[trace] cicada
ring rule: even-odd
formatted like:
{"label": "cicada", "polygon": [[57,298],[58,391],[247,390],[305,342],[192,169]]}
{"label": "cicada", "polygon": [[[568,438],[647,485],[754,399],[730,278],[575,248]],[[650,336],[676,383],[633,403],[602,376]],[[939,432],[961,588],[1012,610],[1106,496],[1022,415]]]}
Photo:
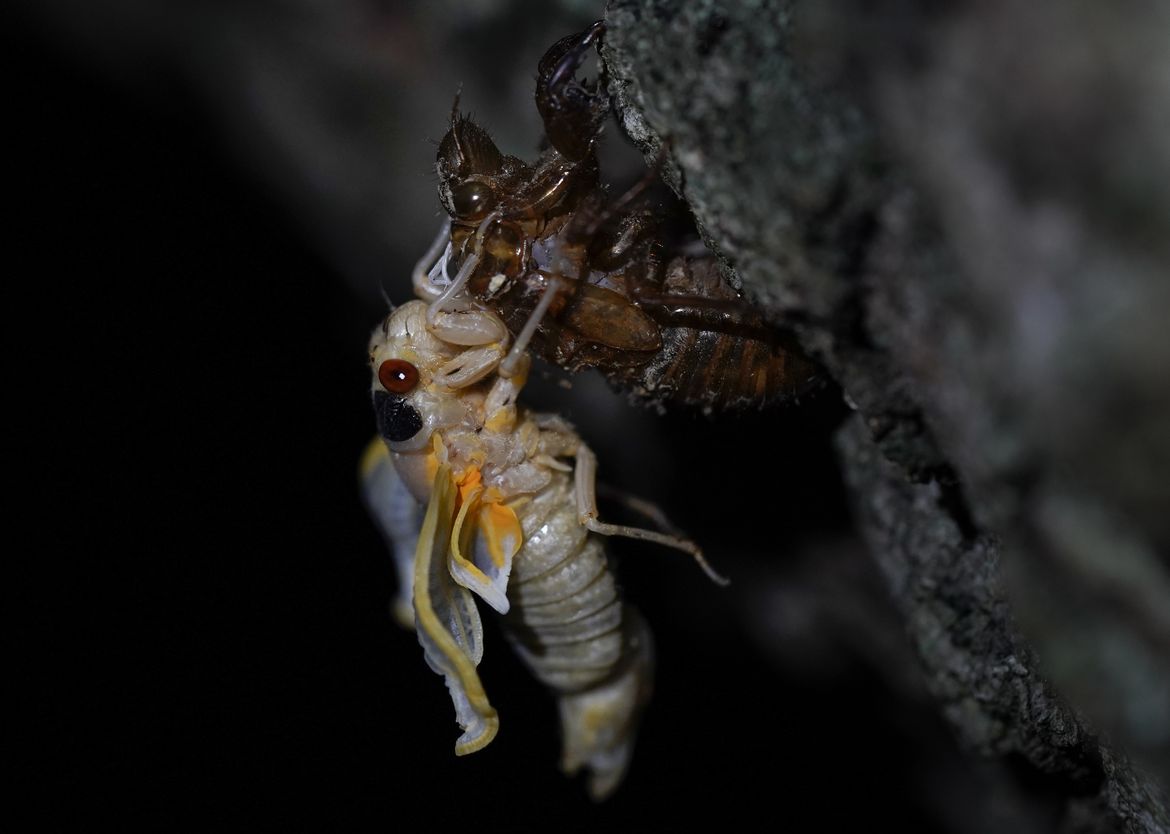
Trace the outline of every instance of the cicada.
{"label": "cicada", "polygon": [[433,313],[456,308],[461,296],[470,297],[494,311],[515,337],[513,352],[500,367],[506,376],[528,349],[571,372],[595,367],[617,387],[657,406],[672,401],[711,411],[757,408],[798,395],[817,381],[817,368],[801,351],[791,333],[774,326],[727,283],[713,254],[685,255],[666,242],[656,213],[637,206],[638,195],[654,179],[651,175],[618,200],[610,202],[600,179],[596,147],[609,106],[603,84],[576,80],[578,69],[605,30],[600,21],[583,32],[557,41],[540,60],[535,98],[545,126],[547,148],[533,164],[502,154],[485,131],[453,107],[449,129],[438,147],[439,198],[450,219],[413,273],[416,295],[432,303]]}
{"label": "cicada", "polygon": [[428,665],[445,678],[462,732],[454,748],[458,756],[475,752],[493,741],[500,723],[476,672],[485,650],[478,601],[502,615],[502,626],[526,666],[557,696],[563,740],[562,768],[568,773],[587,769],[590,795],[602,799],[616,789],[629,763],[638,717],[651,689],[653,654],[651,634],[636,610],[621,599],[606,557],[604,535],[623,535],[686,550],[717,580],[695,543],[672,534],[608,524],[599,520],[595,496],[596,458],[571,426],[557,415],[532,413],[518,403],[531,359],[523,353],[511,375],[498,373],[510,342],[505,324],[491,312],[474,306],[432,317],[424,303],[415,300],[394,310],[374,332],[368,351],[373,372],[372,397],[379,432],[361,466],[364,496],[380,528],[392,544],[401,582],[395,609],[401,620],[416,629]]}

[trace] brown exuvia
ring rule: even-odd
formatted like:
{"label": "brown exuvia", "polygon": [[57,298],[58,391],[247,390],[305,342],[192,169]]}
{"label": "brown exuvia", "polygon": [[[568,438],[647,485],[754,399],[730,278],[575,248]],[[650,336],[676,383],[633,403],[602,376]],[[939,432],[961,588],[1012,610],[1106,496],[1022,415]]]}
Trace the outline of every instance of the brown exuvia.
{"label": "brown exuvia", "polygon": [[[572,372],[595,367],[618,387],[651,404],[681,403],[708,411],[756,409],[801,393],[816,379],[816,367],[798,351],[791,336],[773,326],[726,282],[712,254],[697,257],[670,252],[653,211],[632,206],[649,179],[612,202],[600,180],[596,146],[609,105],[602,83],[577,80],[576,72],[605,30],[600,21],[583,32],[560,39],[540,60],[535,100],[545,126],[547,147],[533,164],[501,154],[487,133],[453,107],[450,127],[440,144],[437,159],[440,199],[450,218],[450,245],[428,276],[427,265],[438,253],[437,246],[416,272],[415,287],[446,309],[464,292],[499,315],[515,338],[517,356],[527,349]],[[459,272],[447,291],[426,279],[447,276],[448,266]]]}

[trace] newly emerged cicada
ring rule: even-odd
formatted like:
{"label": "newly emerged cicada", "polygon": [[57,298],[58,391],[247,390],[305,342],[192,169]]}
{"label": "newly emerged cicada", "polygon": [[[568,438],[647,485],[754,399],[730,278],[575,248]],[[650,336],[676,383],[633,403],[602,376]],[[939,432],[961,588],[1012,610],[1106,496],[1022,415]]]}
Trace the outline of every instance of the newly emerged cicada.
{"label": "newly emerged cicada", "polygon": [[531,360],[522,352],[510,376],[498,373],[510,343],[504,323],[489,311],[474,307],[432,316],[423,302],[413,301],[394,310],[371,337],[372,393],[379,434],[362,461],[363,494],[377,522],[392,544],[401,582],[395,611],[404,624],[415,627],[428,664],[445,678],[462,732],[454,750],[460,755],[475,752],[493,740],[500,723],[475,670],[485,651],[476,597],[503,616],[502,626],[527,667],[557,696],[563,737],[562,767],[568,773],[587,768],[591,795],[602,799],[620,783],[630,757],[638,715],[647,698],[652,680],[651,634],[635,609],[621,600],[606,558],[603,535],[623,535],[686,550],[718,581],[693,542],[668,534],[600,522],[595,501],[596,458],[569,424],[557,416],[531,413],[517,402]]}
{"label": "newly emerged cicada", "polygon": [[513,354],[503,360],[502,373],[511,374],[528,349],[569,371],[597,368],[615,385],[652,404],[678,402],[711,411],[756,408],[801,393],[816,379],[816,368],[799,350],[791,336],[773,327],[726,282],[714,257],[671,254],[653,211],[631,208],[647,181],[611,203],[600,180],[596,146],[609,107],[602,83],[577,81],[577,70],[605,31],[600,21],[582,33],[562,38],[547,51],[539,65],[535,100],[545,126],[547,147],[533,165],[502,154],[484,130],[453,108],[450,127],[438,148],[439,197],[450,219],[414,272],[415,294],[432,304],[432,315],[457,308],[467,296],[495,311],[515,338]]}

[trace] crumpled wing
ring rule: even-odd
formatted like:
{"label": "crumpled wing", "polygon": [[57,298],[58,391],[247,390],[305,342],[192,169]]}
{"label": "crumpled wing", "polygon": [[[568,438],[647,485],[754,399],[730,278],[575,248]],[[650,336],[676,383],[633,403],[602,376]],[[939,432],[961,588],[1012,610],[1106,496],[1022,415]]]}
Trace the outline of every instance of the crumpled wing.
{"label": "crumpled wing", "polygon": [[465,489],[453,530],[449,569],[454,580],[480,597],[499,613],[506,615],[511,607],[506,594],[514,556],[519,551],[523,537],[521,527],[515,512],[508,506],[497,503],[483,503],[484,489],[477,483],[469,489]]}
{"label": "crumpled wing", "polygon": [[413,628],[415,620],[411,600],[413,592],[414,560],[420,528],[423,518],[423,509],[413,497],[396,471],[382,437],[375,437],[367,447],[361,458],[360,469],[361,493],[367,507],[392,554],[398,579],[398,587],[392,609],[395,618],[404,628]]}
{"label": "crumpled wing", "polygon": [[434,671],[444,676],[455,708],[457,721],[464,731],[455,744],[455,755],[465,755],[480,750],[492,741],[498,730],[498,715],[488,701],[475,668],[482,658],[482,623],[472,594],[453,580],[448,569],[448,556],[457,508],[457,491],[448,466],[440,466],[437,471],[415,554],[413,597],[416,629],[428,664]]}

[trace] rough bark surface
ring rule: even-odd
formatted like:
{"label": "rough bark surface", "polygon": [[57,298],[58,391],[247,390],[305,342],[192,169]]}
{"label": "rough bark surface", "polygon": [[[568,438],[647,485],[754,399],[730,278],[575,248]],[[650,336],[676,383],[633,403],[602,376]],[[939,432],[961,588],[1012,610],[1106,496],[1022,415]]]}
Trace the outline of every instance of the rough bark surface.
{"label": "rough bark surface", "polygon": [[929,687],[958,735],[975,751],[1023,763],[1020,778],[1041,777],[1064,804],[1057,830],[1157,832],[1170,828],[1162,786],[1170,775],[1170,497],[1170,329],[1164,325],[1170,306],[1170,57],[1157,34],[1170,31],[1165,7],[1148,1],[1107,8],[1085,2],[948,3],[929,13],[912,2],[878,12],[850,0],[825,3],[613,0],[603,55],[621,126],[651,160],[669,137],[668,180],[693,209],[705,238],[748,294],[797,331],[806,349],[822,362],[857,412],[838,433],[840,460],[863,533],[904,619]]}

